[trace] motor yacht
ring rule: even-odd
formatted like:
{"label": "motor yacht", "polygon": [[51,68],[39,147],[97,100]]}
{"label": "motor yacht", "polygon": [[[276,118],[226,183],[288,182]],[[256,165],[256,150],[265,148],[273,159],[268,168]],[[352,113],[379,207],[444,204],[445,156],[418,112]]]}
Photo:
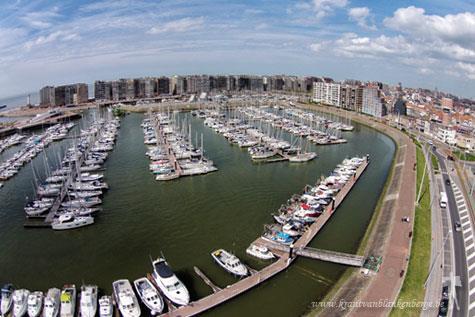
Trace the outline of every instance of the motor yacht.
{"label": "motor yacht", "polygon": [[113,304],[112,297],[108,296],[102,296],[99,300],[99,316],[102,317],[112,317],[114,314],[114,308]]}
{"label": "motor yacht", "polygon": [[185,285],[178,279],[169,266],[165,259],[159,258],[152,262],[153,268],[154,270],[152,275],[158,287],[163,294],[170,300],[174,303],[178,305],[187,305],[190,300],[189,292]]}
{"label": "motor yacht", "polygon": [[27,303],[28,297],[30,293],[28,290],[24,289],[19,289],[14,291],[12,295],[13,301],[13,317],[21,317],[25,315],[27,310]]}
{"label": "motor yacht", "polygon": [[43,292],[39,291],[35,291],[35,292],[30,293],[28,297],[27,308],[27,312],[29,317],[38,317],[40,314],[42,309],[43,303]]}
{"label": "motor yacht", "polygon": [[219,249],[212,252],[211,255],[216,262],[223,268],[230,273],[234,275],[242,277],[248,275],[248,270],[246,266],[234,255],[223,249]]}
{"label": "motor yacht", "polygon": [[68,284],[64,286],[60,296],[60,317],[73,317],[75,316],[76,306],[76,301],[77,293],[75,285],[72,284]]}
{"label": "motor yacht", "polygon": [[1,292],[0,313],[4,316],[8,314],[12,308],[13,302],[13,297],[12,295],[14,291],[14,288],[12,284],[7,284],[2,287]]}
{"label": "motor yacht", "polygon": [[134,285],[137,292],[142,301],[150,310],[152,315],[155,315],[161,313],[164,307],[164,303],[158,291],[148,278],[143,277],[138,279],[134,281]]}
{"label": "motor yacht", "polygon": [[57,317],[59,313],[60,307],[60,296],[61,292],[59,289],[55,288],[50,288],[52,289],[49,289],[46,296],[44,300],[43,317]]}
{"label": "motor yacht", "polygon": [[113,282],[114,297],[119,310],[123,317],[137,317],[141,316],[141,310],[136,296],[128,279],[121,279]]}
{"label": "motor yacht", "polygon": [[53,221],[51,225],[53,230],[63,230],[74,229],[82,227],[89,225],[92,225],[94,222],[94,218],[90,216],[75,216],[71,213],[66,213],[68,214],[62,214],[57,218]]}
{"label": "motor yacht", "polygon": [[257,258],[264,260],[268,260],[273,259],[275,258],[274,254],[265,247],[252,244],[246,249],[246,253]]}
{"label": "motor yacht", "polygon": [[80,317],[92,317],[96,316],[98,299],[98,287],[95,285],[84,285],[81,287],[80,302]]}

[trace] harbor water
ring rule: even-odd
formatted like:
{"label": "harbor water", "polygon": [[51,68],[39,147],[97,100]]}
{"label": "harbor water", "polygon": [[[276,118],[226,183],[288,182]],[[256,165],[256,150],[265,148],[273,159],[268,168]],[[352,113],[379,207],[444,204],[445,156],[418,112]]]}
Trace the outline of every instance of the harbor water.
{"label": "harbor water", "polygon": [[[386,180],[396,147],[390,138],[370,128],[354,123],[355,131],[341,134],[349,140],[346,144],[327,146],[308,146],[320,156],[311,162],[298,164],[286,162],[263,164],[252,163],[246,150],[231,145],[220,135],[203,125],[203,120],[186,114],[179,114],[190,118],[193,134],[203,135],[205,156],[214,161],[219,171],[203,176],[185,177],[169,182],[157,182],[149,171],[141,124],[144,115],[132,114],[123,117],[116,145],[105,165],[105,180],[111,188],[103,197],[103,210],[99,213],[93,226],[66,232],[58,232],[48,229],[25,229],[23,225],[25,220],[23,209],[25,198],[34,196],[33,170],[28,164],[0,190],[0,283],[10,282],[19,287],[45,291],[51,287],[59,287],[67,283],[96,283],[105,293],[111,293],[111,282],[121,278],[136,279],[151,271],[150,259],[163,254],[190,291],[192,300],[205,296],[212,291],[193,271],[193,266],[198,266],[218,286],[223,287],[236,281],[213,262],[209,252],[219,248],[231,251],[252,267],[259,269],[266,264],[246,256],[245,250],[263,231],[264,224],[272,222],[272,214],[293,194],[301,191],[306,184],[314,184],[321,175],[326,175],[346,157],[369,154],[371,158],[370,165],[334,216],[309,246],[344,252],[355,252],[369,222]],[[324,296],[345,270],[344,266],[306,259],[298,259],[289,269],[247,293],[207,313],[211,316],[298,316],[308,310],[312,302]],[[65,140],[47,147],[48,163],[57,160],[57,156],[72,140]],[[32,162],[39,174],[44,174],[45,159],[40,155]],[[20,148],[15,146],[0,155],[1,162]]]}

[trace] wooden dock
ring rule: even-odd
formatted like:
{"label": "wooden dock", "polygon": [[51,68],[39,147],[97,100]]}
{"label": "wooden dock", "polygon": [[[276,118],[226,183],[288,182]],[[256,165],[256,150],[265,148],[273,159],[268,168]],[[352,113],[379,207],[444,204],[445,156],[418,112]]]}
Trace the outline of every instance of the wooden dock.
{"label": "wooden dock", "polygon": [[216,293],[222,290],[221,288],[217,286],[201,271],[198,267],[194,266],[194,270],[197,275],[212,289],[214,293]]}
{"label": "wooden dock", "polygon": [[[162,316],[178,317],[193,316],[202,313],[227,301],[249,290],[288,268],[296,258],[298,254],[294,253],[289,258],[289,252],[276,252],[277,255],[280,255],[277,261],[247,277],[227,287],[196,301],[192,302],[186,306],[179,307],[177,309],[161,315]],[[310,242],[330,218],[337,208],[342,202],[353,187],[370,162],[366,161],[358,168],[353,178],[348,182],[343,187],[338,193],[335,198],[334,204],[328,206],[325,211],[294,244],[294,249],[304,249]],[[252,243],[264,245],[264,239],[260,237]]]}

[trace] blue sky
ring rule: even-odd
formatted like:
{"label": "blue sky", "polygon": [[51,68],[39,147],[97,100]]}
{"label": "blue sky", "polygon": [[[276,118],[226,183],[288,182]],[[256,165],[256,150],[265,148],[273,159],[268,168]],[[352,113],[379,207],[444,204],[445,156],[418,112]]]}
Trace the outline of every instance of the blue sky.
{"label": "blue sky", "polygon": [[78,82],[92,82],[97,79],[200,73],[220,73],[285,74],[327,76],[339,79],[377,80],[389,83],[402,82],[404,86],[435,88],[468,97],[475,97],[475,2],[453,1],[367,1],[345,0],[252,1],[190,0],[156,1],[137,0],[71,1],[0,1],[0,98],[37,90],[44,85]]}

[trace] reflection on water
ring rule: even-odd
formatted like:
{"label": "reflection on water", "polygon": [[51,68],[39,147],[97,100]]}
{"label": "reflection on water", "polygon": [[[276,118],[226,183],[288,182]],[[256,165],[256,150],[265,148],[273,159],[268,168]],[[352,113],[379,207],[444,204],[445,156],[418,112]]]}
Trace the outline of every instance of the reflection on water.
{"label": "reflection on water", "polygon": [[[262,231],[264,224],[271,222],[271,214],[292,195],[330,171],[345,157],[370,153],[372,161],[369,167],[346,200],[311,245],[317,247],[346,252],[355,251],[368,223],[384,183],[395,150],[393,142],[387,137],[366,127],[357,125],[353,133],[345,134],[349,142],[343,145],[311,148],[320,155],[316,160],[300,165],[287,163],[253,164],[246,151],[229,145],[224,138],[205,126],[200,118],[191,118],[193,130],[204,135],[205,155],[215,162],[220,171],[205,176],[185,177],[171,182],[157,183],[149,171],[140,125],[143,115],[132,114],[123,118],[117,143],[106,164],[106,180],[111,188],[103,198],[103,207],[94,226],[70,232],[56,232],[46,229],[24,229],[22,225],[24,220],[23,207],[26,196],[33,196],[32,169],[26,166],[0,190],[0,282],[11,282],[20,287],[45,290],[50,287],[59,287],[66,283],[96,283],[107,292],[111,291],[111,281],[121,278],[136,279],[151,271],[150,257],[157,257],[161,251],[189,288],[193,299],[210,294],[210,289],[193,273],[193,266],[198,266],[217,284],[223,287],[236,281],[212,261],[210,252],[220,247],[235,253],[252,267],[259,268],[264,265],[246,256],[245,249]],[[290,269],[244,295],[212,311],[208,315],[231,316],[252,315],[258,308],[260,314],[279,316],[294,316],[303,313],[311,302],[324,294],[344,270],[342,266],[299,258]],[[47,153],[53,158],[71,140],[66,140],[48,147]],[[34,161],[37,170],[43,170],[44,159],[38,157]]]}

